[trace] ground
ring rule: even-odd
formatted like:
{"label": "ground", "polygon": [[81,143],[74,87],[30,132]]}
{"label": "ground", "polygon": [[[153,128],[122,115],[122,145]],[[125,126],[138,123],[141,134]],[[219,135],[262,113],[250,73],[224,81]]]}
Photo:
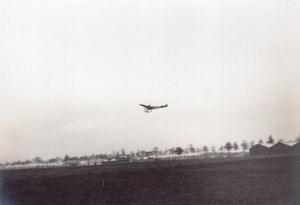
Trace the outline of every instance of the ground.
{"label": "ground", "polygon": [[285,156],[272,158],[256,159],[249,158],[244,160],[225,161],[181,160],[123,164],[113,165],[103,165],[87,167],[71,167],[49,168],[18,170],[0,170],[0,204],[6,205],[33,204],[43,205],[58,204],[72,204],[76,205],[91,204],[165,204],[174,204],[233,205],[300,205],[300,156]]}

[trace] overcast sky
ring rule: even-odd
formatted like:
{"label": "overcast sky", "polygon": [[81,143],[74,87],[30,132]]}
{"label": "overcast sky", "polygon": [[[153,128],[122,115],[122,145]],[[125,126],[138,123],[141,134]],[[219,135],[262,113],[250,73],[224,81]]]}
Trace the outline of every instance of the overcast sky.
{"label": "overcast sky", "polygon": [[[141,149],[150,150],[156,146],[162,149],[176,146],[187,147],[190,143],[197,147],[214,145],[219,146],[227,141],[234,141],[266,139],[271,133],[276,140],[281,138],[288,140],[294,139],[300,132],[300,2],[296,0],[205,0],[190,1],[168,0],[127,0],[50,0],[1,0],[0,6],[0,161],[24,160],[39,156],[45,159],[66,154],[77,156],[112,152],[123,148],[127,151]],[[154,111],[149,114],[143,112],[140,103],[155,105],[169,104],[168,108]]]}

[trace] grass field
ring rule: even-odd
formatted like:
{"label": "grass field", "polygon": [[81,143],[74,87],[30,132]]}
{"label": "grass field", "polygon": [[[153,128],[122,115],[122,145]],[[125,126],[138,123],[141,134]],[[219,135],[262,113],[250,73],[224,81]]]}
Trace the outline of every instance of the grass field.
{"label": "grass field", "polygon": [[0,205],[36,204],[40,205],[57,204],[72,204],[77,205],[94,204],[198,204],[211,205],[215,204],[228,205],[300,205],[300,156],[286,156],[266,159],[250,159],[238,161],[229,161],[209,163],[197,160],[186,160],[162,161],[143,163],[136,163],[113,165],[104,165],[89,167],[68,167],[18,170],[0,170]]}

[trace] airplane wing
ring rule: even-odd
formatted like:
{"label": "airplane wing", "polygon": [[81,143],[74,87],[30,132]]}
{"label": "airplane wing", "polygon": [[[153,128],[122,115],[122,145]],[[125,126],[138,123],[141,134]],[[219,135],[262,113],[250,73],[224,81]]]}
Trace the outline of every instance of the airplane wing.
{"label": "airplane wing", "polygon": [[145,112],[149,113],[149,110],[151,113],[151,110],[155,109],[164,108],[168,106],[166,103],[166,105],[158,106],[152,106],[150,105],[138,104],[143,107]]}
{"label": "airplane wing", "polygon": [[155,109],[164,108],[168,106],[166,103],[166,105],[158,106],[151,106],[152,109]]}
{"label": "airplane wing", "polygon": [[146,108],[149,108],[149,106],[141,104],[139,105]]}

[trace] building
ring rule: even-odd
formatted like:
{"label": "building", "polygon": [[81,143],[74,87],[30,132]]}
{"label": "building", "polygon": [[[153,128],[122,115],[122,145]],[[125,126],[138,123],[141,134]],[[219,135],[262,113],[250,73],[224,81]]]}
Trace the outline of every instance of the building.
{"label": "building", "polygon": [[300,142],[296,142],[292,147],[292,153],[295,154],[300,154]]}
{"label": "building", "polygon": [[290,147],[289,143],[279,142],[275,144],[269,148],[269,154],[274,155],[286,154],[290,154],[291,152],[291,145]]}
{"label": "building", "polygon": [[249,149],[249,155],[252,156],[268,155],[270,154],[269,148],[274,144],[257,144],[255,145]]}
{"label": "building", "polygon": [[257,144],[250,148],[249,153],[250,156],[272,155],[276,155],[295,154],[300,154],[300,142],[289,141],[287,142],[279,142],[275,144]]}

